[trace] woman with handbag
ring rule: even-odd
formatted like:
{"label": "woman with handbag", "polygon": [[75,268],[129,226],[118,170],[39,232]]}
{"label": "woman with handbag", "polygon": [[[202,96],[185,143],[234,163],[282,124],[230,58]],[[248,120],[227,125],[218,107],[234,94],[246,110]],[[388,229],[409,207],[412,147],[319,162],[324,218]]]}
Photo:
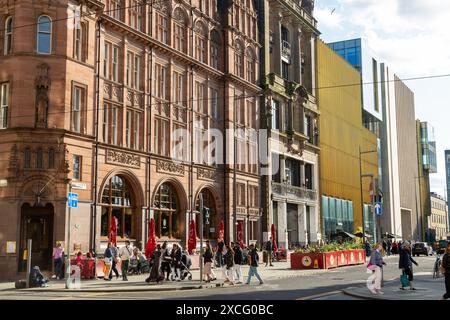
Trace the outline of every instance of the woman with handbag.
{"label": "woman with handbag", "polygon": [[375,248],[376,249],[371,252],[370,261],[367,268],[373,272],[375,276],[374,283],[374,287],[368,289],[374,294],[381,294],[379,295],[385,294],[381,291],[382,273],[382,269],[385,264],[386,266],[386,264],[383,260],[381,252],[383,248],[381,244],[378,243],[375,247]]}
{"label": "woman with handbag", "polygon": [[[401,249],[400,250],[399,267],[402,271],[401,279],[402,285],[401,290],[405,290],[405,287],[409,285],[411,290],[417,290],[413,286],[412,282],[414,278],[413,275],[413,264],[418,265],[416,261],[412,258],[411,253],[411,247],[409,242],[405,241]],[[407,282],[406,280],[407,277]]]}
{"label": "woman with handbag", "polygon": [[445,284],[446,292],[443,296],[443,300],[446,300],[450,298],[450,241],[448,244],[447,242],[446,252],[442,258],[441,271],[445,276]]}
{"label": "woman with handbag", "polygon": [[205,252],[203,254],[204,264],[203,277],[205,276],[207,277],[206,282],[208,283],[213,280],[214,280],[214,277],[212,275],[212,266],[213,256],[211,248],[209,242],[206,246]]}
{"label": "woman with handbag", "polygon": [[112,270],[112,260],[114,256],[113,253],[112,248],[112,244],[109,242],[108,241],[107,247],[104,253],[104,261],[106,268],[104,269],[106,269],[104,273],[104,280],[107,281],[111,281],[110,275]]}

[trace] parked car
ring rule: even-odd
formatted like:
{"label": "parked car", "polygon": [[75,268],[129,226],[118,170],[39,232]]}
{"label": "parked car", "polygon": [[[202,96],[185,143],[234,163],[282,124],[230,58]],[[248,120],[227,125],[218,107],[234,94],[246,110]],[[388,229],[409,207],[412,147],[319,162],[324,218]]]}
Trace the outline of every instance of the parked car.
{"label": "parked car", "polygon": [[435,250],[437,254],[444,254],[447,246],[447,243],[450,241],[448,240],[441,240],[437,242],[436,242],[435,246]]}
{"label": "parked car", "polygon": [[412,250],[412,255],[415,256],[425,255],[428,256],[433,254],[433,249],[426,243],[422,242],[418,242],[414,244]]}

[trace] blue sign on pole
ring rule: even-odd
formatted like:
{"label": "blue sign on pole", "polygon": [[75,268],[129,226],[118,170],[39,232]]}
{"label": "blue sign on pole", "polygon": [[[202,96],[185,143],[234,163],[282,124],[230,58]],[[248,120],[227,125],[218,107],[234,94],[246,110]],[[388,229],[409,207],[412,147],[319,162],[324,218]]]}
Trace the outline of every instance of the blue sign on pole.
{"label": "blue sign on pole", "polygon": [[375,214],[381,216],[382,214],[382,204],[380,203],[376,203],[374,207]]}
{"label": "blue sign on pole", "polygon": [[78,206],[78,194],[76,193],[69,192],[68,195],[68,207],[77,208]]}

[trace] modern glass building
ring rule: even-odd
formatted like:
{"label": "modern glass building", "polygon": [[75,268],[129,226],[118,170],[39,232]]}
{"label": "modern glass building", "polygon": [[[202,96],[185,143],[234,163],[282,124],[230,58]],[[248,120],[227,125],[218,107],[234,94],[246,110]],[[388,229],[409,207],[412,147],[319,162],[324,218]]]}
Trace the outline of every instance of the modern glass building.
{"label": "modern glass building", "polygon": [[437,173],[437,161],[436,148],[435,131],[433,127],[426,122],[420,122],[420,128],[421,132],[420,132],[422,152],[422,163],[426,171],[427,169],[429,173]]}

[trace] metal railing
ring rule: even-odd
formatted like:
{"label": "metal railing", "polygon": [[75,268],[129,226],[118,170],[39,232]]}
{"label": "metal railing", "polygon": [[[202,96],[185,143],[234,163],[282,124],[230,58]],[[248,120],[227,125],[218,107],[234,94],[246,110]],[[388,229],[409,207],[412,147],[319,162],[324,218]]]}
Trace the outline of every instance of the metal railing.
{"label": "metal railing", "polygon": [[272,192],[277,195],[286,197],[291,199],[302,200],[308,200],[313,201],[317,200],[317,191],[305,188],[284,184],[282,183],[272,182]]}

